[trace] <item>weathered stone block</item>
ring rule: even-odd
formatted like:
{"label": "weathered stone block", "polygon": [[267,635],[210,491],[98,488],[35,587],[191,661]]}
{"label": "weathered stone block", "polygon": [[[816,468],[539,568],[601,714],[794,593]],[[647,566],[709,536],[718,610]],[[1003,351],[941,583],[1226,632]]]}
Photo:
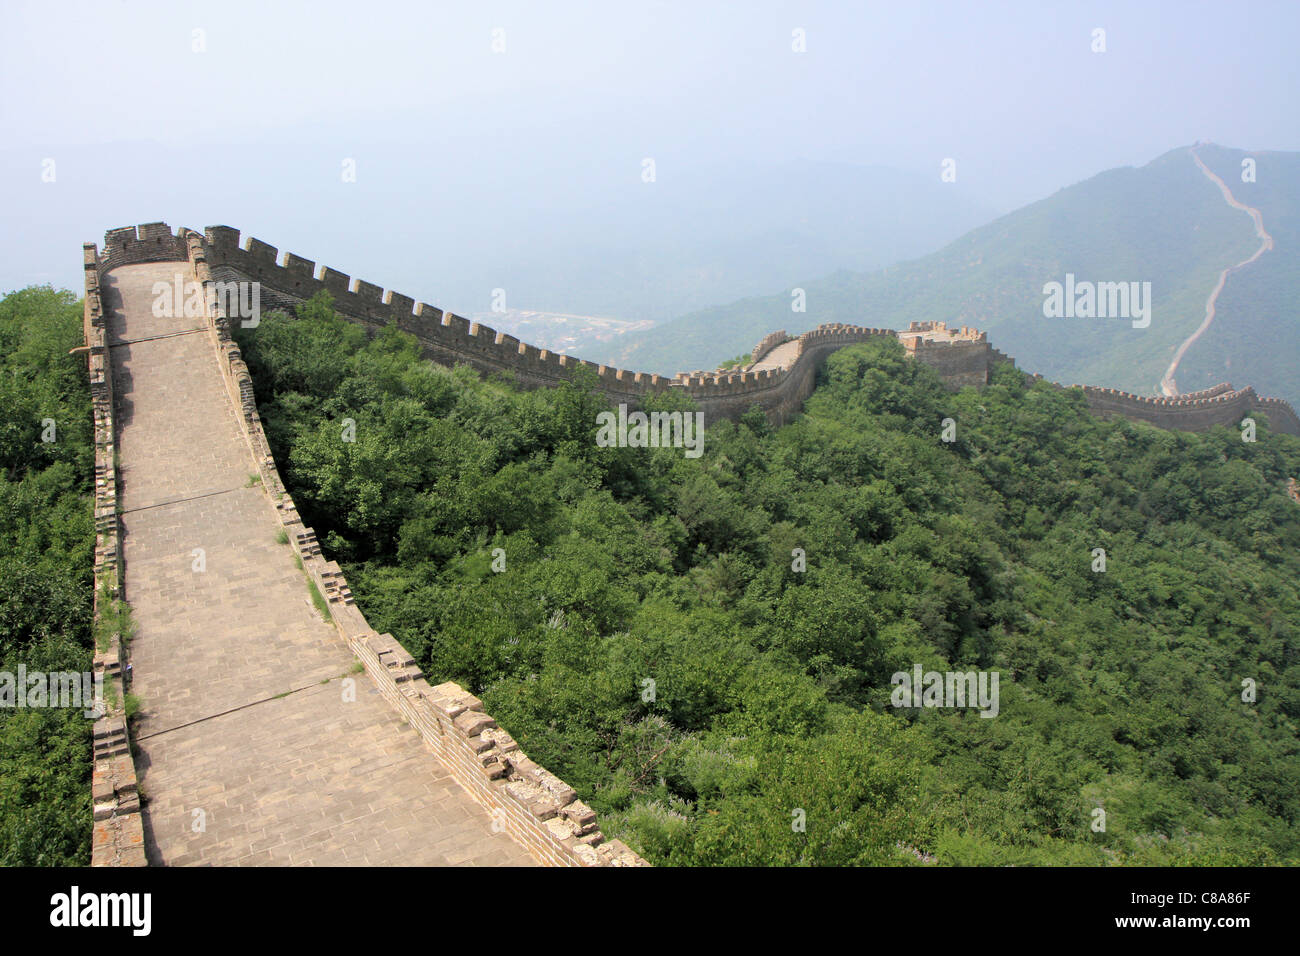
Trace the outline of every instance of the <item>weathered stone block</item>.
{"label": "weathered stone block", "polygon": [[475,737],[484,729],[496,726],[496,721],[480,711],[467,710],[455,718],[453,722],[457,728],[468,737]]}

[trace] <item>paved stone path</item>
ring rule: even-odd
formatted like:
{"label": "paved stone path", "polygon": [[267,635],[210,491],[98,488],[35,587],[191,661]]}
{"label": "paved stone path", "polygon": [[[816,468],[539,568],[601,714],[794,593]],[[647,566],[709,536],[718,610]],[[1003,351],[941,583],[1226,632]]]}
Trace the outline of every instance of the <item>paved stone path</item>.
{"label": "paved stone path", "polygon": [[[152,314],[153,282],[193,281],[188,262],[120,266],[106,277],[119,434],[125,593],[138,627],[130,652],[134,693],[141,699],[137,764],[145,799],[145,833],[150,864],[435,865],[533,865],[533,858],[505,833],[493,833],[487,811],[470,797],[380,696],[364,673],[352,673],[354,660],[345,643],[317,612],[290,546],[276,541],[279,525],[266,493],[248,481],[256,469],[200,318],[157,318]],[[345,678],[355,685],[355,701],[344,701]]]}
{"label": "paved stone path", "polygon": [[773,349],[759,362],[752,366],[752,371],[759,371],[769,369],[774,370],[788,367],[794,364],[798,356],[798,339],[781,344]]}

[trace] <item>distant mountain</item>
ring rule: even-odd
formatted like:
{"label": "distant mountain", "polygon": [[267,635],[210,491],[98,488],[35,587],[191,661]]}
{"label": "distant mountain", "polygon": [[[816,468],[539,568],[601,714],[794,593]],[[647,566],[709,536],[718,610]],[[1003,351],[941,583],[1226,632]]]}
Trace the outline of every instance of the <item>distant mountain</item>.
{"label": "distant mountain", "polygon": [[[626,367],[666,373],[707,367],[749,349],[766,332],[782,328],[794,334],[828,321],[898,328],[913,320],[940,320],[987,329],[995,345],[1016,358],[1020,366],[1063,382],[1105,385],[1153,395],[1178,346],[1202,324],[1206,300],[1224,268],[1247,258],[1259,247],[1249,215],[1231,207],[1183,146],[1142,167],[1113,169],[977,228],[936,253],[872,273],[844,271],[803,284],[807,312],[793,312],[791,291],[694,313],[618,344],[618,354],[585,356]],[[1296,336],[1285,331],[1297,288],[1296,211],[1300,203],[1300,155],[1276,153],[1257,154],[1257,184],[1241,185],[1241,161],[1250,153],[1204,145],[1197,152],[1247,204],[1259,206],[1276,248],[1229,278],[1213,326],[1187,353],[1176,380],[1185,392],[1225,379],[1294,401],[1300,400]],[[1046,318],[1044,284],[1067,281],[1067,273],[1077,282],[1150,282],[1152,318],[1144,329],[1125,318]]]}

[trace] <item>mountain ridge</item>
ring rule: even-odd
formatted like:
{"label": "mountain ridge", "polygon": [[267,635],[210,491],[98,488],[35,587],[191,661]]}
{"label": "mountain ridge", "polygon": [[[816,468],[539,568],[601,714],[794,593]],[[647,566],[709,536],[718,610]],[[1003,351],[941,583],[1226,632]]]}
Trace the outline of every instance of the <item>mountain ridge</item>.
{"label": "mountain ridge", "polygon": [[[1205,299],[1223,268],[1247,258],[1257,245],[1249,219],[1223,202],[1216,187],[1196,168],[1188,147],[1178,147],[1141,166],[1110,169],[980,226],[933,254],[870,273],[842,270],[803,285],[808,311],[792,312],[790,294],[752,297],[666,323],[602,358],[653,369],[667,367],[689,352],[702,361],[719,361],[739,353],[770,328],[785,327],[795,332],[826,322],[849,322],[904,329],[913,320],[975,325],[997,334],[1002,347],[1014,352],[1025,368],[1059,381],[1081,381],[1140,394],[1153,394],[1176,349],[1195,331],[1203,316]],[[1043,286],[1070,273],[1088,281],[1152,281],[1154,322],[1145,330],[1106,320],[1052,320],[1042,316]],[[1300,388],[1278,368],[1250,375],[1259,364],[1240,357],[1232,364],[1232,377],[1293,401],[1300,400]],[[1265,221],[1277,224],[1279,248],[1287,244],[1292,194],[1295,180],[1278,175],[1263,202]],[[1235,275],[1221,313],[1225,326],[1215,334],[1232,335],[1231,315],[1242,313],[1241,294],[1251,287]],[[1224,381],[1223,369],[1208,374],[1202,361],[1185,369],[1183,387],[1191,392]],[[1199,147],[1211,169],[1247,157],[1247,152],[1209,145]],[[1266,258],[1240,275],[1275,268]],[[1300,160],[1300,154],[1252,154]]]}

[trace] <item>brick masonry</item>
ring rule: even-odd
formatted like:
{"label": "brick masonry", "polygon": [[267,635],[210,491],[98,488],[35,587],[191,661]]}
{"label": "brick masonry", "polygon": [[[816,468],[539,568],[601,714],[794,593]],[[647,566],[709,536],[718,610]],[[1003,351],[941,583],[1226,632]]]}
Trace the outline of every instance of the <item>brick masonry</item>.
{"label": "brick masonry", "polygon": [[[212,280],[196,233],[182,234],[183,260],[156,228],[134,239],[116,229],[102,258],[87,245],[87,337],[105,460],[112,466],[115,437],[124,468],[98,484],[97,509],[114,516],[100,550],[111,556],[121,527],[121,578],[139,630],[129,649],[129,687],[144,700],[133,764],[123,713],[109,714],[97,729],[95,864],[445,864],[646,865],[625,844],[603,838],[594,815],[566,785],[528,759],[470,695],[453,683],[431,688],[395,640],[368,628],[336,563],[325,561],[279,478],[253,401],[251,380],[218,307],[185,318],[152,316],[149,292],[157,282]],[[325,597],[327,623],[311,605],[308,581]],[[204,573],[192,569],[195,546],[203,547]],[[349,683],[357,685],[351,702],[339,693]],[[367,676],[352,678],[354,660]]]}
{"label": "brick masonry", "polygon": [[[250,279],[261,283],[264,303],[288,308],[323,289],[332,293],[338,313],[372,331],[392,323],[416,336],[427,356],[443,365],[468,364],[483,373],[510,372],[523,387],[553,386],[568,379],[577,367],[586,367],[596,374],[602,391],[614,402],[638,403],[648,392],[679,389],[690,395],[708,420],[715,417],[735,418],[757,403],[775,425],[790,420],[813,390],[817,368],[835,349],[883,335],[900,339],[910,357],[935,367],[950,388],[985,385],[995,365],[1015,361],[988,343],[986,333],[972,328],[950,329],[942,322],[914,323],[904,332],[842,324],[823,325],[791,340],[784,332],[771,333],[755,345],[748,368],[709,372],[680,373],[672,378],[620,369],[549,352],[409,297],[316,263],[250,237],[241,245],[239,231],[227,226],[210,226],[199,238],[214,279]],[[1116,415],[1164,428],[1200,431],[1218,425],[1236,425],[1245,414],[1263,413],[1275,430],[1300,436],[1300,418],[1285,400],[1258,397],[1251,388],[1236,390],[1227,385],[1168,400],[1079,385],[1089,405],[1100,415]],[[127,254],[110,249],[109,257]]]}
{"label": "brick masonry", "polygon": [[126,686],[122,669],[123,641],[121,633],[105,633],[105,613],[109,605],[121,599],[120,572],[121,540],[117,501],[118,485],[113,378],[108,342],[108,324],[100,289],[100,277],[95,245],[83,245],[85,291],[83,331],[87,352],[94,425],[95,457],[94,511],[96,535],[94,558],[94,612],[96,644],[92,667],[104,681],[106,710],[93,724],[92,805],[92,865],[142,865],[146,862],[143,825],[136,771],[132,755],[125,709]]}

